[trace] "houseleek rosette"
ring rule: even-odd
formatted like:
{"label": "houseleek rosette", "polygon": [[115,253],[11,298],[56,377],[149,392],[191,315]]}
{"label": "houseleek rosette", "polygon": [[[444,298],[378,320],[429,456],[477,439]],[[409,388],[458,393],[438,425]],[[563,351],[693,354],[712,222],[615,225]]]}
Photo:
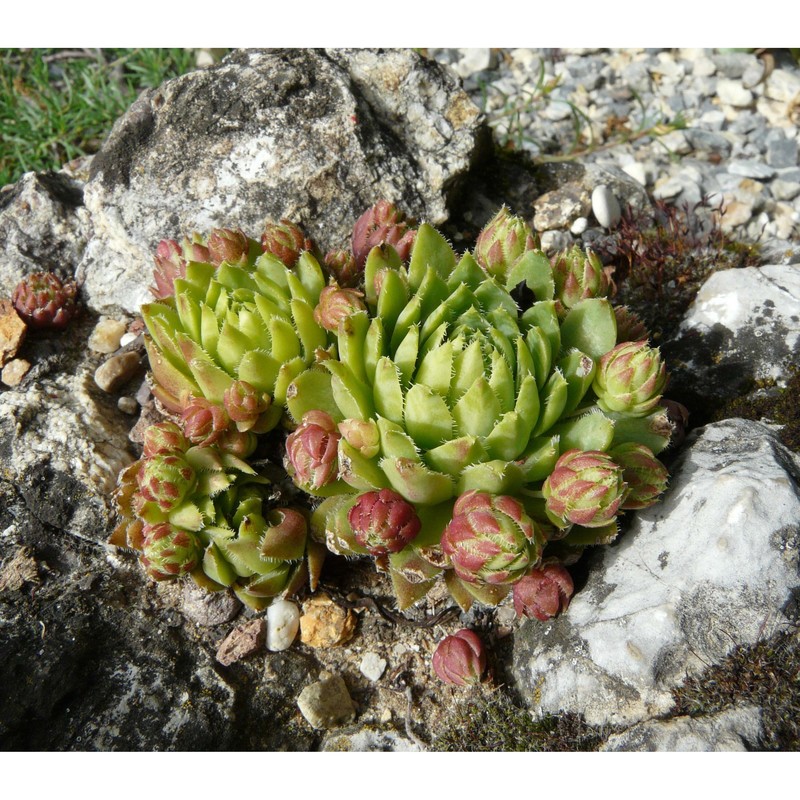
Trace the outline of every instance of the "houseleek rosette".
{"label": "houseleek rosette", "polygon": [[[658,407],[663,369],[656,350],[634,343],[645,354],[636,360],[635,390],[625,395],[623,370],[610,362],[603,380],[597,380],[598,366],[617,345],[616,316],[607,298],[591,296],[593,284],[603,294],[608,286],[601,280],[586,283],[564,303],[557,297],[552,265],[518,224],[504,221],[502,249],[483,239],[484,261],[493,267],[490,275],[469,252],[459,259],[439,233],[424,223],[418,230],[406,268],[390,246],[374,247],[365,261],[364,299],[338,296],[336,321],[337,357],[321,361],[297,377],[288,388],[287,407],[300,428],[287,450],[287,466],[305,492],[327,498],[316,510],[312,525],[333,551],[349,555],[369,552],[352,527],[352,511],[364,496],[388,490],[415,509],[422,528],[406,545],[388,555],[388,566],[401,607],[421,597],[444,571],[450,591],[464,607],[474,598],[495,604],[541,558],[545,532],[567,549],[613,538],[616,514],[623,501],[606,503],[602,526],[586,514],[576,520],[555,518],[548,510],[543,485],[563,455],[571,451],[606,454],[612,447],[644,437],[654,452],[666,446],[669,436]],[[499,581],[479,572],[467,579],[444,542],[456,507],[472,494],[490,499],[485,530],[506,529],[497,501],[517,503],[536,528],[529,544],[509,556],[514,567]],[[536,301],[522,313],[510,292],[523,281],[533,293]],[[616,467],[620,497],[625,493],[621,467]],[[503,271],[497,266],[502,257],[511,261]],[[327,316],[320,306],[317,319]]]}
{"label": "houseleek rosette", "polygon": [[312,316],[325,282],[321,267],[308,251],[301,254],[291,270],[269,252],[253,259],[238,241],[220,236],[208,242],[222,255],[238,256],[235,263],[223,260],[219,265],[189,260],[181,276],[173,279],[174,295],[143,306],[142,313],[149,335],[145,340],[150,359],[155,395],[169,412],[182,414],[193,399],[201,399],[227,414],[224,423],[241,431],[264,432],[274,427],[282,415],[288,384],[328,347],[328,336]]}
{"label": "houseleek rosette", "polygon": [[148,575],[155,580],[166,580],[190,574],[202,587],[212,591],[230,587],[247,605],[260,610],[278,595],[295,592],[308,580],[313,587],[320,572],[323,550],[308,539],[306,517],[297,509],[272,507],[269,500],[270,482],[232,452],[224,450],[226,439],[215,445],[192,446],[176,424],[167,421],[146,429],[143,456],[122,473],[116,498],[121,520],[110,543],[137,551]]}

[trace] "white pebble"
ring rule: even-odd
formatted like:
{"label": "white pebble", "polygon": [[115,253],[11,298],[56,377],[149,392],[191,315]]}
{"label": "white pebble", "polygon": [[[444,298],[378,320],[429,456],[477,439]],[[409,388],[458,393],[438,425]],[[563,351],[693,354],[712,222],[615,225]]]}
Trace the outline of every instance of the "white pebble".
{"label": "white pebble", "polygon": [[120,347],[124,347],[132,342],[137,338],[137,334],[129,332],[123,334],[120,340],[119,345]]}
{"label": "white pebble", "polygon": [[377,682],[381,677],[386,669],[387,663],[386,659],[382,658],[374,652],[368,652],[363,657],[359,667],[362,674],[368,679],[373,682]]}
{"label": "white pebble", "polygon": [[119,410],[126,414],[133,415],[138,411],[139,405],[133,397],[123,396],[119,398],[117,403]]}
{"label": "white pebble", "polygon": [[286,650],[291,646],[296,637],[299,630],[300,618],[300,611],[296,603],[283,599],[277,599],[269,606],[266,613],[267,631],[267,649],[274,652]]}
{"label": "white pebble", "polygon": [[601,184],[594,189],[591,199],[592,210],[595,217],[601,226],[609,229],[615,226],[619,221],[621,217],[621,209],[618,200],[607,186]]}
{"label": "white pebble", "polygon": [[570,229],[571,233],[577,236],[581,235],[587,229],[588,225],[588,221],[586,217],[578,217],[572,224]]}

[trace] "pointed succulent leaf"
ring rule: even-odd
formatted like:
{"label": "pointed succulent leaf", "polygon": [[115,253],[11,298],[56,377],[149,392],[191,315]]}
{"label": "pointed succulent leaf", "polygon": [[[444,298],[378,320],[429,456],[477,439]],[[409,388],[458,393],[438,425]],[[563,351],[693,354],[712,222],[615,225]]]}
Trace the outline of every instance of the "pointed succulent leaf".
{"label": "pointed succulent leaf", "polygon": [[386,474],[393,488],[410,502],[431,505],[443,502],[455,494],[455,483],[450,476],[430,470],[419,461],[406,458],[391,459],[383,458],[380,462],[380,466]]}
{"label": "pointed succulent leaf", "polygon": [[604,298],[590,298],[579,302],[569,311],[561,327],[562,348],[567,349],[576,349],[596,360],[612,349],[616,343],[616,318],[609,302]]}
{"label": "pointed succulent leaf", "polygon": [[570,449],[605,451],[610,447],[614,437],[614,423],[603,413],[596,409],[594,411],[556,425],[550,430],[550,434],[559,436],[561,450],[565,452]]}
{"label": "pointed succulent leaf", "polygon": [[535,437],[548,431],[560,418],[566,404],[568,396],[568,385],[566,380],[559,370],[555,370],[542,391],[542,406],[539,419],[533,431]]}
{"label": "pointed succulent leaf", "polygon": [[410,255],[409,270],[409,284],[414,292],[419,288],[424,278],[428,265],[434,266],[440,277],[446,281],[456,267],[456,257],[452,248],[445,238],[435,229],[427,223],[423,223],[419,228]]}
{"label": "pointed succulent leaf", "polygon": [[334,398],[331,383],[331,372],[317,365],[305,370],[290,383],[287,392],[286,403],[290,414],[294,421],[299,423],[305,413],[314,410],[322,410],[336,420],[342,417]]}
{"label": "pointed succulent leaf", "polygon": [[467,436],[453,439],[425,453],[425,461],[432,469],[458,478],[466,467],[488,459],[488,452],[478,437]]}
{"label": "pointed succulent leaf", "polygon": [[418,383],[413,385],[406,394],[404,408],[404,420],[406,429],[417,444],[423,449],[430,450],[453,438],[454,420],[444,399],[438,394],[422,384]]}

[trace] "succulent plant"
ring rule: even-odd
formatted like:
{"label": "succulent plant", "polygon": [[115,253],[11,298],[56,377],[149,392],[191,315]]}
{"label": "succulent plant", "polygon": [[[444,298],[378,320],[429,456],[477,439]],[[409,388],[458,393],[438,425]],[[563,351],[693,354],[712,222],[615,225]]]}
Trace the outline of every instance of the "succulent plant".
{"label": "succulent plant", "polygon": [[448,684],[460,686],[470,686],[479,684],[482,680],[487,667],[487,659],[483,643],[480,638],[475,632],[468,629],[464,629],[454,634],[446,637],[440,641],[433,655],[432,662],[433,669],[438,678]]}
{"label": "succulent plant", "polygon": [[573,524],[591,528],[603,527],[614,521],[628,493],[628,487],[624,480],[624,470],[606,453],[594,450],[586,451],[571,449],[561,455],[543,485],[542,492],[546,502],[546,512],[551,521],[559,528],[566,528]]}
{"label": "succulent plant", "polygon": [[[649,347],[645,336],[626,339],[641,328],[611,306],[606,275],[594,254],[574,248],[550,262],[528,226],[504,207],[486,227],[472,252],[458,257],[443,236],[426,223],[415,230],[394,206],[382,200],[357,220],[350,252],[329,253],[325,267],[336,278],[329,285],[300,230],[285,221],[265,232],[261,246],[237,230],[218,229],[209,237],[206,262],[187,258],[187,246],[202,256],[202,242],[164,246],[164,287],[175,291],[143,309],[156,398],[182,424],[165,423],[146,433],[143,459],[122,475],[118,497],[122,520],[113,538],[143,552],[153,529],[164,534],[152,544],[151,573],[187,572],[208,588],[230,587],[255,608],[318,571],[322,543],[337,554],[374,557],[377,568],[389,572],[400,608],[411,606],[441,580],[463,609],[476,601],[496,605],[513,589],[515,605],[534,616],[552,615],[569,602],[567,565],[588,546],[613,541],[620,512],[652,504],[666,485],[666,470],[655,456],[668,445],[674,426],[665,400],[666,371],[656,348]],[[274,428],[287,410],[284,468],[300,490],[320,499],[309,522],[297,510],[271,509],[266,480],[249,463],[258,435]],[[441,667],[448,676],[480,675],[485,668],[471,634],[446,647],[468,667]],[[191,568],[191,543],[176,530],[196,541],[201,562]],[[533,297],[522,309],[515,297]]]}
{"label": "succulent plant", "polygon": [[[672,427],[660,402],[666,374],[657,352],[643,341],[617,345],[617,316],[605,295],[608,285],[595,257],[570,252],[571,270],[580,267],[580,278],[563,280],[561,300],[551,261],[535,247],[535,238],[524,223],[502,210],[475,247],[491,274],[469,252],[459,259],[442,236],[426,223],[419,227],[406,267],[394,249],[376,245],[368,254],[364,268],[364,307],[355,302],[335,317],[336,356],[318,361],[291,382],[286,407],[300,426],[287,442],[289,471],[303,490],[325,498],[312,516],[312,531],[334,551],[346,555],[365,554],[373,547],[354,525],[359,498],[390,491],[415,509],[421,530],[400,549],[376,555],[378,568],[389,570],[401,608],[412,604],[443,576],[452,595],[465,608],[475,600],[494,605],[551,550],[571,557],[585,546],[610,541],[617,534],[616,519],[630,493],[623,466],[613,461],[612,448],[639,442],[655,453],[667,446]],[[324,415],[324,435],[314,432],[315,449],[304,445],[309,414]],[[535,300],[521,310],[509,292],[524,281]]]}
{"label": "succulent plant", "polygon": [[76,300],[77,286],[73,281],[62,282],[53,272],[39,272],[28,275],[19,282],[12,293],[12,304],[19,315],[28,326],[35,329],[54,329],[59,330],[65,328],[77,310]]}
{"label": "succulent plant", "polygon": [[539,562],[544,544],[544,537],[536,523],[527,515],[521,503],[513,497],[490,494],[473,490],[460,496],[454,505],[452,518],[445,528],[441,540],[442,548],[459,578],[470,583],[504,584],[516,582],[530,566]]}
{"label": "succulent plant", "polygon": [[409,227],[409,223],[404,214],[398,210],[396,206],[387,200],[381,200],[362,214],[355,223],[352,238],[352,252],[358,270],[363,269],[368,255],[374,247],[386,244],[393,246],[402,261],[406,260],[416,232]]}
{"label": "succulent plant", "polygon": [[474,256],[478,263],[488,274],[504,283],[515,265],[526,252],[538,250],[536,238],[528,225],[521,219],[513,215],[504,205],[482,230],[475,243]]}
{"label": "succulent plant", "polygon": [[217,228],[209,238],[210,263],[190,261],[186,264],[184,276],[173,279],[174,295],[143,306],[142,313],[149,335],[145,337],[154,384],[154,394],[168,412],[181,415],[192,402],[196,413],[205,402],[205,414],[216,413],[213,425],[215,433],[222,432],[222,413],[237,430],[261,433],[274,428],[283,414],[288,384],[329,347],[328,335],[313,318],[325,281],[321,268],[310,252],[303,252],[291,270],[271,254],[261,252],[261,246],[240,232]]}
{"label": "succulent plant", "polygon": [[615,347],[600,359],[593,387],[598,397],[598,404],[603,411],[627,413],[636,416],[648,415],[659,403],[666,383],[666,370],[657,350],[647,346],[646,340],[638,342],[623,342]]}
{"label": "succulent plant", "polygon": [[383,556],[400,551],[416,537],[421,527],[421,522],[413,506],[397,493],[389,489],[362,493],[348,513],[348,521],[353,531],[355,540],[373,556]]}
{"label": "succulent plant", "polygon": [[588,247],[585,251],[576,244],[570,249],[564,251],[552,259],[556,299],[567,309],[572,308],[582,300],[593,297],[602,297],[607,295],[609,287],[608,278],[598,257]]}
{"label": "succulent plant", "polygon": [[265,222],[265,230],[261,237],[261,244],[263,251],[279,260],[287,267],[293,267],[302,253],[313,249],[313,243],[304,233],[299,226],[286,219],[282,219],[278,224],[270,221]]}
{"label": "succulent plant", "polygon": [[211,591],[231,588],[242,601],[254,608],[261,609],[273,598],[297,590],[308,580],[314,588],[320,571],[324,551],[308,539],[306,517],[296,509],[270,507],[270,482],[235,455],[222,449],[220,441],[212,445],[191,446],[172,422],[150,426],[145,432],[146,454],[121,474],[116,500],[121,520],[110,540],[113,544],[138,551],[148,575],[158,581],[191,574],[197,583]]}
{"label": "succulent plant", "polygon": [[574,591],[574,584],[571,576],[562,564],[550,562],[533,569],[513,585],[513,605],[518,616],[532,617],[540,621],[545,621],[566,610]]}
{"label": "succulent plant", "polygon": [[166,299],[174,294],[174,279],[185,277],[186,266],[189,261],[210,263],[210,253],[204,239],[198,234],[194,233],[191,237],[184,237],[182,244],[172,239],[162,240],[157,247],[154,257],[155,268],[153,274],[155,286],[150,289],[156,299]]}

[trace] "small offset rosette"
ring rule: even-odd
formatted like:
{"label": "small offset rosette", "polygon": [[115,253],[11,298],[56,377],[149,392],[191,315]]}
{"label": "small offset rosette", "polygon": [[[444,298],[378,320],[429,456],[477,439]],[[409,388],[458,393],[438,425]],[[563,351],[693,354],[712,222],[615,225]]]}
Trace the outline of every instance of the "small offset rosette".
{"label": "small offset rosette", "polygon": [[542,488],[547,515],[558,528],[566,528],[573,524],[589,528],[604,527],[613,521],[620,510],[628,490],[621,467],[606,453],[599,451],[581,451],[573,448],[561,455],[552,472],[545,481]]}
{"label": "small offset rosette", "polygon": [[542,534],[537,525],[527,514],[519,501],[509,496],[494,496],[484,492],[470,491],[460,496],[454,506],[452,519],[442,534],[441,546],[458,577],[467,583],[500,584],[514,583],[531,566],[539,561],[544,543]]}
{"label": "small offset rosette", "polygon": [[348,513],[348,519],[356,541],[372,555],[377,557],[399,552],[417,536],[421,527],[421,522],[413,505],[391,489],[362,493]]}
{"label": "small offset rosette", "polygon": [[459,686],[473,686],[479,684],[482,680],[487,667],[487,658],[483,642],[475,632],[468,629],[464,629],[454,634],[446,637],[438,644],[432,659],[433,670],[439,679],[448,684]]}
{"label": "small offset rosette", "polygon": [[601,358],[594,379],[593,388],[598,398],[598,404],[603,411],[623,413],[638,417],[646,415],[653,411],[658,405],[667,381],[666,370],[657,348],[650,348],[645,341],[620,343]]}
{"label": "small offset rosette", "polygon": [[532,570],[513,586],[513,605],[518,616],[531,617],[543,622],[566,610],[574,591],[573,581],[568,571],[559,563],[546,563]]}

